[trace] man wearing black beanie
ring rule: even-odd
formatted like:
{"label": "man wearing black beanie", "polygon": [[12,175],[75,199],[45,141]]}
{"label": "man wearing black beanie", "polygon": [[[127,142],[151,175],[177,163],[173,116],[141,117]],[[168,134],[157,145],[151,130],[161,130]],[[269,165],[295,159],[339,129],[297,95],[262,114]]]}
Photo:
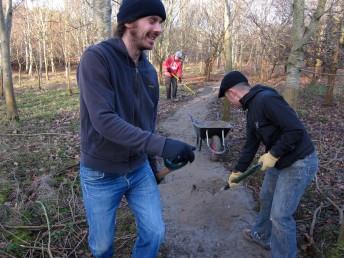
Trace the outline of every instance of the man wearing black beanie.
{"label": "man wearing black beanie", "polygon": [[250,86],[246,77],[240,71],[231,71],[225,75],[220,85],[219,98],[224,97],[233,105],[247,110],[246,133],[246,141],[234,170],[229,176],[228,183],[231,187],[235,185],[234,181],[246,170],[254,158],[261,142],[265,145],[266,152],[257,159],[261,166],[260,172],[264,172],[264,180],[260,192],[260,210],[255,223],[249,228],[242,231],[245,239],[271,251],[272,258],[297,258],[296,225],[293,216],[306,189],[314,178],[318,168],[318,158],[313,144],[305,128],[295,112],[277,91],[270,87],[260,85]]}
{"label": "man wearing black beanie", "polygon": [[162,32],[161,24],[166,18],[164,6],[160,0],[123,0],[117,16],[118,24],[114,37],[88,48],[81,57],[77,73],[77,78],[80,89],[81,145],[80,178],[89,231],[88,241],[92,254],[96,257],[108,258],[114,255],[113,244],[116,225],[116,211],[120,204],[122,197],[125,196],[129,206],[135,216],[137,228],[137,237],[132,253],[132,258],[152,258],[157,256],[160,245],[163,241],[165,229],[161,210],[159,189],[153,171],[153,156],[160,156],[174,163],[185,163],[194,161],[194,147],[180,141],[164,137],[155,133],[155,126],[159,93],[159,85],[156,71],[147,59],[143,51],[152,49],[156,39]]}

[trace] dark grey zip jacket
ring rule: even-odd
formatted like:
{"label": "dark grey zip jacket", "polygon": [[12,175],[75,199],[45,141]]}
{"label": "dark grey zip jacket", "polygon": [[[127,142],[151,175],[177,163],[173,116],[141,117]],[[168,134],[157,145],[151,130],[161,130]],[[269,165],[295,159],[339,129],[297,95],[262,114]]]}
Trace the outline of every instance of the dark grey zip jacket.
{"label": "dark grey zip jacket", "polygon": [[279,159],[275,166],[278,169],[286,168],[291,165],[296,161],[304,158],[314,151],[314,147],[306,130],[295,112],[279,94],[272,88],[260,85],[255,85],[240,101],[244,110],[247,110],[246,141],[240,157],[235,169],[242,172],[245,171],[253,159],[261,142],[265,145],[266,151],[270,151],[271,154]]}
{"label": "dark grey zip jacket", "polygon": [[120,38],[112,38],[90,47],[84,52],[81,58],[77,73],[77,79],[80,91],[81,145],[81,164],[96,170],[123,175],[143,165],[149,155],[161,155],[166,138],[155,134],[154,133],[159,95],[159,86],[156,71],[142,52],[137,67],[131,59],[123,42]]}

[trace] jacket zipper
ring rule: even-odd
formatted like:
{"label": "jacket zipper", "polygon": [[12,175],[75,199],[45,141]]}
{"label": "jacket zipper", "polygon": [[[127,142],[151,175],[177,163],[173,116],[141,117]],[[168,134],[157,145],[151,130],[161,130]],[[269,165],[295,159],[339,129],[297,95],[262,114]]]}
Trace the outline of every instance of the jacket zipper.
{"label": "jacket zipper", "polygon": [[[138,92],[139,90],[138,80],[139,72],[137,65],[135,65],[135,74],[134,87],[134,91],[135,99],[134,104],[135,102],[139,105],[137,106],[140,107],[140,100]],[[136,117],[138,117],[136,114],[136,105],[133,105],[133,122],[134,126],[138,126],[137,125]],[[131,160],[132,154],[130,150],[129,153],[129,167],[131,171]]]}

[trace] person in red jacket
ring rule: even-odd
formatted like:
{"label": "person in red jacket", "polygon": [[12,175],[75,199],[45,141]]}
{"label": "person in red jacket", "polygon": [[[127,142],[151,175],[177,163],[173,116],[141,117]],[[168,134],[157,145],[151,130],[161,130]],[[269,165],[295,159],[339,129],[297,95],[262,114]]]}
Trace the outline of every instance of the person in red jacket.
{"label": "person in red jacket", "polygon": [[178,80],[180,84],[182,80],[182,70],[183,58],[183,54],[181,51],[177,51],[174,55],[169,56],[163,63],[163,66],[165,78],[165,83],[166,89],[167,99],[176,99],[177,91],[177,80]]}

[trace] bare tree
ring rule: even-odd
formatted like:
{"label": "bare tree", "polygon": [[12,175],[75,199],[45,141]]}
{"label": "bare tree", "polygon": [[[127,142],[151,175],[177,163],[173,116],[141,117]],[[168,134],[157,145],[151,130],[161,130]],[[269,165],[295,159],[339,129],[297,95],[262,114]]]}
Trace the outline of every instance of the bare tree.
{"label": "bare tree", "polygon": [[232,32],[231,23],[231,11],[230,0],[225,0],[224,19],[225,34],[224,39],[224,45],[225,65],[225,71],[231,71],[232,69],[232,37],[231,30]]}
{"label": "bare tree", "polygon": [[304,47],[308,42],[310,38],[313,34],[316,29],[320,19],[324,13],[326,2],[326,0],[318,0],[316,10],[313,15],[309,24],[307,28],[305,25],[304,13],[305,11],[305,0],[293,0],[293,15],[292,38],[292,42],[293,42],[290,54],[289,54],[287,66],[287,75],[286,88],[283,95],[289,103],[289,104],[295,108],[297,104],[297,93],[300,86],[299,84],[300,78],[300,70],[303,66],[304,60]]}
{"label": "bare tree", "polygon": [[[325,40],[326,44],[325,45],[324,66],[327,73],[328,80],[327,83],[327,89],[324,101],[324,105],[332,105],[333,103],[336,75],[339,65],[341,46],[340,40],[342,31],[344,16],[344,11],[343,7],[339,6],[332,6],[329,13],[326,25],[325,31]],[[336,8],[338,10],[332,10]]]}
{"label": "bare tree", "polygon": [[[12,21],[12,0],[4,0],[6,1],[0,0],[0,30],[1,52],[1,61],[3,69],[4,90],[7,109],[7,115],[10,120],[18,120],[19,118],[17,106],[14,92],[12,74],[11,60],[10,49],[10,40]],[[5,5],[2,5],[4,1]]]}
{"label": "bare tree", "polygon": [[111,5],[111,0],[93,0],[93,11],[94,19],[97,29],[96,40],[99,41],[109,38],[111,35],[111,10],[112,12]]}

